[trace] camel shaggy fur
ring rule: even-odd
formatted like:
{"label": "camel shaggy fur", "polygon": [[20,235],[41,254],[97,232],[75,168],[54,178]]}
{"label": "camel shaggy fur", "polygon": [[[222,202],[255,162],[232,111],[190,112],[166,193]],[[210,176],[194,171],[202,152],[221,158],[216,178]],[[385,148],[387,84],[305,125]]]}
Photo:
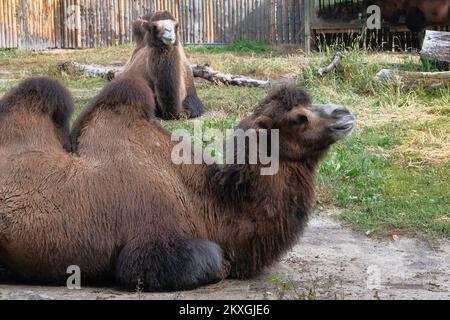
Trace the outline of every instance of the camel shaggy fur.
{"label": "camel shaggy fur", "polygon": [[143,77],[155,93],[157,106],[156,115],[164,119],[175,119],[183,116],[194,118],[201,116],[204,111],[204,107],[197,95],[192,69],[180,42],[179,25],[174,16],[168,12],[162,11],[148,14],[133,24],[133,34],[137,46],[126,65],[122,74]]}
{"label": "camel shaggy fur", "polygon": [[166,291],[191,289],[229,277],[242,279],[254,276],[294,245],[308,221],[314,201],[314,180],[319,162],[325,155],[330,145],[348,136],[354,128],[354,116],[343,107],[331,105],[312,105],[308,95],[296,87],[284,86],[272,92],[238,127],[242,129],[278,129],[280,137],[280,170],[275,176],[260,176],[260,165],[238,165],[175,165],[171,160],[171,151],[174,146],[170,134],[152,119],[155,107],[152,93],[144,80],[123,77],[112,82],[91,103],[77,121],[72,132],[73,155],[63,149],[64,140],[58,131],[60,118],[67,119],[71,106],[69,96],[59,84],[45,79],[33,79],[25,82],[0,101],[0,260],[22,277],[42,282],[63,283],[67,266],[77,265],[81,268],[84,284],[112,281],[127,289],[135,289],[139,283],[144,291]]}

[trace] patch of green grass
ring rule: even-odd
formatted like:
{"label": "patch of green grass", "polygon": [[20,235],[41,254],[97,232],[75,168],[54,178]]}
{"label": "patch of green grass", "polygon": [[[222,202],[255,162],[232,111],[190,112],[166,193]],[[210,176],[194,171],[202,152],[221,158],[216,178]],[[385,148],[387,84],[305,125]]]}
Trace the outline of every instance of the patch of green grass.
{"label": "patch of green grass", "polygon": [[258,88],[225,86],[203,86],[199,88],[198,92],[200,99],[204,102],[206,110],[221,113],[225,113],[224,116],[230,116],[239,115],[243,116],[252,111],[257,104],[266,96],[267,90]]}
{"label": "patch of green grass", "polygon": [[323,78],[319,78],[316,73],[319,67],[328,64],[333,58],[333,49],[312,58],[297,76],[313,94],[315,101],[320,103],[337,102],[347,106],[356,113],[360,130],[348,140],[334,146],[332,150],[321,166],[319,177],[319,200],[326,205],[333,204],[346,209],[341,217],[347,223],[368,234],[384,234],[398,230],[431,234],[450,237],[450,144],[450,119],[448,115],[450,88],[445,88],[432,91],[418,90],[408,90],[396,84],[381,84],[374,78],[378,71],[384,68],[392,68],[392,62],[402,64],[402,69],[410,71],[425,71],[418,57],[402,54],[391,57],[386,54],[368,54],[362,50],[355,49],[343,52],[342,64],[339,69]]}
{"label": "patch of green grass", "polygon": [[250,40],[240,40],[230,45],[230,49],[234,52],[241,53],[245,52],[246,53],[266,53],[270,51],[271,50],[269,46],[267,44]]}
{"label": "patch of green grass", "polygon": [[391,150],[402,144],[403,134],[408,125],[391,124],[378,128],[369,128],[342,143],[335,145],[329,155],[321,165],[319,177],[319,193],[323,196],[321,200],[325,203],[333,203],[347,209],[341,218],[367,234],[384,234],[398,230],[405,231],[416,231],[431,234],[450,237],[450,190],[449,186],[450,170],[450,163],[439,166],[427,166],[419,168],[399,165],[395,160],[383,157],[383,150]]}
{"label": "patch of green grass", "polygon": [[0,49],[0,60],[5,59],[9,59],[18,57],[20,53],[21,52],[15,49]]}
{"label": "patch of green grass", "polygon": [[399,66],[399,69],[403,71],[429,72],[435,72],[444,70],[448,70],[448,65],[445,67],[440,63],[434,60],[422,59],[418,56],[413,56],[409,55],[404,57],[403,64]]}
{"label": "patch of green grass", "polygon": [[204,45],[206,46],[187,46],[186,50],[190,53],[226,53],[255,54],[267,53],[271,52],[271,48],[267,44],[260,42],[249,40],[241,40],[228,45],[212,46]]}

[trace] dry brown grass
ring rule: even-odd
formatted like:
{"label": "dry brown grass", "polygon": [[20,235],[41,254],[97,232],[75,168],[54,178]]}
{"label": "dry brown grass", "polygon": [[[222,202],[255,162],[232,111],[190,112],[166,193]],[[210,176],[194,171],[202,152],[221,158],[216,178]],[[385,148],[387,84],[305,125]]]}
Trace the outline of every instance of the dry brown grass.
{"label": "dry brown grass", "polygon": [[422,167],[430,165],[444,165],[450,163],[450,134],[448,129],[430,128],[422,130],[411,129],[407,132],[406,136],[401,145],[389,150],[385,150],[380,148],[376,151],[386,157],[384,158],[392,159],[404,166],[413,167]]}

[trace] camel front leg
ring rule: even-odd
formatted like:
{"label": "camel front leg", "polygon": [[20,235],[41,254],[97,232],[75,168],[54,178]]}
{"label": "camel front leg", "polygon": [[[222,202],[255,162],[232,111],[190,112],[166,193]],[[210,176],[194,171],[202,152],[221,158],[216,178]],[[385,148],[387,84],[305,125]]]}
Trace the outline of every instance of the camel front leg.
{"label": "camel front leg", "polygon": [[147,292],[178,291],[191,290],[201,286],[216,283],[227,277],[229,268],[223,256],[222,249],[216,244],[207,240],[194,239],[192,240],[178,240],[166,243],[160,241],[144,242],[135,241],[126,245],[119,255],[116,265],[116,273],[115,277],[118,284],[132,290],[140,289]]}

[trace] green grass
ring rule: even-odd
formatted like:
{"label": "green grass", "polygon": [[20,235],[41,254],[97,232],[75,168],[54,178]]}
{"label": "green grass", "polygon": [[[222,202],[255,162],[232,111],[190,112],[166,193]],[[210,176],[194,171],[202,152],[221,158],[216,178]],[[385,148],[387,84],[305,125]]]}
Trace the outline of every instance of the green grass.
{"label": "green grass", "polygon": [[[263,45],[246,41],[230,46],[209,48],[201,47],[191,47],[186,50],[192,63],[209,63],[215,70],[259,78],[296,77],[312,94],[315,103],[338,103],[348,106],[358,117],[358,129],[351,138],[334,146],[321,166],[318,179],[318,206],[323,207],[335,206],[341,208],[339,219],[360,231],[373,236],[401,233],[423,234],[450,238],[450,88],[428,91],[419,89],[407,90],[396,83],[380,84],[374,77],[380,69],[397,67],[410,71],[435,71],[435,66],[421,62],[418,56],[409,54],[371,53],[356,49],[343,51],[342,65],[337,71],[322,78],[317,76],[317,69],[331,61],[335,48],[325,48],[324,52],[307,57],[298,53],[283,53]],[[72,60],[82,63],[109,64],[125,62],[133,49],[131,45],[110,48],[64,51],[57,54],[44,52],[20,52],[13,50],[0,50],[0,79],[8,79],[6,83],[0,85],[0,95],[22,79],[35,75],[48,75],[61,80],[74,94],[77,115],[93,96],[97,94],[106,83],[103,79],[86,78],[81,75],[66,75],[59,72],[56,67],[57,61]],[[218,86],[202,83],[198,85],[199,96],[204,101],[207,111],[201,122],[204,128],[217,128],[223,131],[236,125],[242,117],[246,116],[267,93],[264,89]],[[169,130],[184,129],[193,130],[194,120],[160,121]],[[199,145],[203,141],[193,141]]]}
{"label": "green grass", "polygon": [[268,53],[272,51],[270,46],[269,46],[264,43],[254,41],[250,40],[241,40],[231,44],[216,46],[210,46],[206,45],[204,46],[188,46],[186,50],[190,53],[216,53],[214,54],[222,53],[251,54],[255,54]]}
{"label": "green grass", "polygon": [[395,232],[404,232],[419,231],[429,234],[450,236],[450,195],[449,180],[450,164],[434,166],[411,167],[398,164],[395,158],[384,158],[381,150],[391,150],[401,145],[404,130],[408,130],[410,124],[389,124],[378,128],[368,128],[343,143],[336,145],[321,166],[319,178],[319,186],[322,196],[321,202],[325,204],[333,203],[347,210],[340,218],[367,234],[385,234]]}
{"label": "green grass", "polygon": [[420,89],[409,91],[397,84],[381,84],[375,78],[376,73],[383,68],[392,68],[392,64],[400,64],[402,70],[415,71],[435,71],[430,65],[422,64],[417,56],[410,55],[368,54],[363,51],[355,49],[344,53],[342,65],[337,72],[322,79],[315,74],[319,66],[327,64],[332,58],[332,50],[311,59],[306,67],[300,71],[298,77],[313,94],[317,103],[338,102],[348,106],[357,114],[359,121],[358,132],[348,140],[333,147],[332,151],[321,166],[319,178],[319,201],[323,206],[333,204],[345,209],[339,218],[366,234],[381,235],[396,232],[420,233],[450,237],[450,120],[449,111],[450,88],[430,91]]}

